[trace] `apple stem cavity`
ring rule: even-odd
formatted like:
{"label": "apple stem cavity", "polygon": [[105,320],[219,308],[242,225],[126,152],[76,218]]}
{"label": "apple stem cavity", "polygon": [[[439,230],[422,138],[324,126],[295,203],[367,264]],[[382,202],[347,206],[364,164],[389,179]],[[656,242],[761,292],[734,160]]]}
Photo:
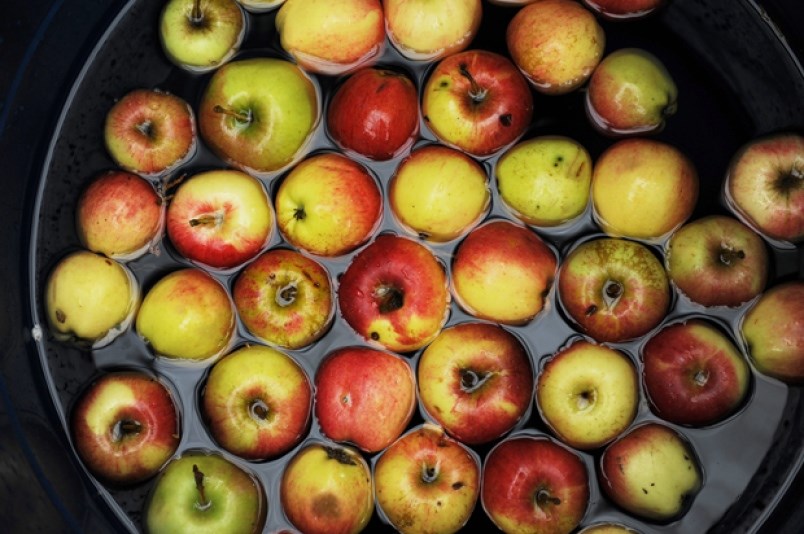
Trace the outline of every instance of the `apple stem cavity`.
{"label": "apple stem cavity", "polygon": [[195,26],[200,26],[203,20],[203,12],[201,9],[201,0],[195,0],[191,13],[190,18],[190,22]]}
{"label": "apple stem cavity", "polygon": [[557,497],[552,495],[548,490],[544,489],[540,489],[536,492],[535,499],[536,503],[539,508],[543,508],[549,505],[561,505],[561,500]]}
{"label": "apple stem cavity", "polygon": [[461,390],[467,393],[471,393],[482,387],[491,377],[494,374],[490,372],[478,373],[472,370],[466,369],[461,369],[460,373],[461,379]]}
{"label": "apple stem cavity", "polygon": [[113,441],[118,442],[124,439],[125,437],[138,434],[143,429],[139,422],[129,419],[122,419],[124,420],[117,421],[112,428],[112,437]]}
{"label": "apple stem cavity", "polygon": [[263,421],[267,420],[270,412],[268,405],[260,399],[255,399],[250,403],[249,408],[249,412],[252,418],[258,421]]}
{"label": "apple stem cavity", "polygon": [[435,482],[439,477],[440,469],[438,465],[428,465],[427,463],[423,463],[421,467],[421,480],[427,484],[431,484]]}
{"label": "apple stem cavity", "polygon": [[134,127],[139,133],[148,138],[151,139],[154,137],[154,129],[152,121],[148,120],[139,123]]}
{"label": "apple stem cavity", "polygon": [[603,297],[607,307],[610,308],[614,307],[623,293],[623,287],[621,283],[616,281],[607,281],[603,288]]}
{"label": "apple stem cavity", "polygon": [[287,307],[295,302],[298,292],[296,282],[291,282],[278,289],[275,295],[275,302],[281,307]]}
{"label": "apple stem cavity", "polygon": [[196,508],[202,511],[207,510],[211,506],[211,502],[206,498],[204,484],[203,486],[204,474],[198,468],[196,464],[193,464],[193,472],[197,491],[199,495],[199,499],[196,504]]}
{"label": "apple stem cavity", "polygon": [[404,303],[404,293],[394,286],[382,284],[374,290],[374,296],[377,302],[380,313],[389,313],[397,310],[403,307]]}
{"label": "apple stem cavity", "polygon": [[702,370],[697,370],[693,376],[693,380],[696,385],[700,387],[705,386],[708,381],[709,375],[708,371]]}
{"label": "apple stem cavity", "polygon": [[213,109],[214,112],[226,115],[235,119],[236,122],[242,124],[247,125],[251,123],[253,118],[251,111],[241,112],[230,109],[224,107],[219,105],[215,105]]}
{"label": "apple stem cavity", "polygon": [[737,261],[745,258],[745,253],[741,250],[734,250],[726,246],[722,246],[720,252],[719,257],[719,261],[724,265],[729,266]]}
{"label": "apple stem cavity", "polygon": [[470,73],[466,64],[459,64],[459,73],[470,81],[471,87],[469,93],[470,98],[472,99],[473,103],[480,103],[484,101],[487,95],[488,91],[487,89],[481,87]]}

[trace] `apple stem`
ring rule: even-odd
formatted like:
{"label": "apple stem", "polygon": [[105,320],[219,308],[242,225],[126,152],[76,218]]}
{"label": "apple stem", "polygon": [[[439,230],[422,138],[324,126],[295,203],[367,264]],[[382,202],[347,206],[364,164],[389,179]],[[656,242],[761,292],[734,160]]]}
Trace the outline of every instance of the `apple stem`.
{"label": "apple stem", "polygon": [[190,219],[189,223],[191,227],[195,227],[201,225],[217,225],[221,224],[223,218],[221,214],[217,213],[213,214],[207,214],[197,217]]}
{"label": "apple stem", "polygon": [[219,105],[215,105],[213,109],[214,113],[220,113],[232,117],[239,122],[249,124],[252,120],[252,115],[250,111],[244,113],[225,108]]}
{"label": "apple stem", "polygon": [[737,260],[741,260],[745,258],[745,253],[741,250],[736,250],[738,251],[723,247],[720,252],[719,259],[721,263],[728,266],[735,262]]}
{"label": "apple stem", "polygon": [[209,508],[210,503],[207,499],[205,493],[204,484],[203,486],[204,474],[198,468],[196,464],[193,464],[193,471],[196,487],[199,494],[198,508],[202,510]]}
{"label": "apple stem", "polygon": [[191,24],[198,25],[203,19],[203,15],[200,4],[201,0],[195,0],[191,14]]}
{"label": "apple stem", "polygon": [[548,491],[544,489],[540,489],[536,494],[536,502],[539,507],[541,507],[549,504],[558,505],[562,504],[560,498],[551,495]]}
{"label": "apple stem", "polygon": [[466,64],[461,64],[459,67],[459,73],[470,81],[471,87],[469,94],[473,101],[473,102],[478,103],[482,102],[487,97],[488,90],[481,87],[470,73]]}
{"label": "apple stem", "polygon": [[298,292],[297,286],[295,282],[290,282],[290,283],[280,288],[276,293],[275,299],[277,304],[282,307],[290,306],[296,299]]}
{"label": "apple stem", "polygon": [[117,442],[122,440],[125,436],[139,433],[142,429],[141,424],[136,421],[128,419],[125,419],[117,422],[112,429],[113,440]]}
{"label": "apple stem", "polygon": [[440,469],[438,465],[433,466],[423,463],[421,467],[421,477],[422,481],[428,484],[435,482],[438,478]]}
{"label": "apple stem", "polygon": [[461,390],[468,393],[472,393],[484,385],[489,380],[493,373],[488,372],[484,373],[478,373],[469,369],[460,369],[461,383]]}
{"label": "apple stem", "polygon": [[263,421],[267,419],[269,414],[269,408],[263,401],[259,399],[255,399],[250,405],[250,411],[255,418]]}

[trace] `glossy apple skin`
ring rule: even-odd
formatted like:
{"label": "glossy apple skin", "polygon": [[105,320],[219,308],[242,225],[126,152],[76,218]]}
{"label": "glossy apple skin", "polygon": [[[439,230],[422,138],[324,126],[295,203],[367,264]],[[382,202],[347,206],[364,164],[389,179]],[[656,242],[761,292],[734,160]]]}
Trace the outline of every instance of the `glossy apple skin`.
{"label": "glossy apple skin", "polygon": [[724,184],[727,202],[732,211],[760,233],[770,239],[796,244],[804,241],[804,136],[792,133],[782,133],[776,135],[755,139],[745,144],[732,159]]}
{"label": "glossy apple skin", "polygon": [[368,464],[355,449],[324,443],[312,442],[300,449],[287,465],[283,473],[280,486],[281,505],[287,519],[298,529],[308,534],[356,534],[365,528],[374,511],[373,482]]}
{"label": "glossy apple skin", "polygon": [[[213,534],[223,532],[235,534],[256,534],[263,531],[268,506],[263,488],[256,477],[218,454],[197,450],[189,450],[170,462],[159,477],[148,498],[143,521],[148,534],[165,534],[190,531],[201,534]],[[201,500],[194,471],[194,466],[201,473],[206,503]]]}
{"label": "glossy apple skin", "polygon": [[331,283],[327,272],[319,263],[297,252],[286,249],[273,249],[264,253],[246,267],[235,281],[232,296],[240,318],[248,331],[267,343],[290,349],[298,349],[313,343],[325,333],[333,317],[333,300]]}
{"label": "glossy apple skin", "polygon": [[450,297],[444,268],[427,248],[414,240],[389,234],[382,234],[356,255],[341,277],[338,292],[338,301],[343,318],[363,338],[395,352],[406,352],[420,349],[437,336],[446,320]]}
{"label": "glossy apple skin", "polygon": [[170,273],[162,278],[147,292],[136,318],[136,329],[138,333],[158,356],[184,360],[202,360],[216,356],[225,351],[230,344],[235,328],[235,312],[226,290],[220,283],[205,272],[196,268],[186,268]]}
{"label": "glossy apple skin", "polygon": [[714,325],[701,319],[692,319],[686,322],[674,324],[666,327],[651,337],[642,349],[643,368],[642,373],[645,390],[654,411],[661,418],[673,423],[690,426],[705,426],[719,422],[739,408],[746,396],[750,385],[750,368],[734,344]]}
{"label": "glossy apple skin", "polygon": [[131,260],[141,256],[161,237],[164,219],[164,204],[160,196],[148,181],[132,173],[114,170],[103,173],[92,181],[79,197],[76,209],[76,229],[82,245],[91,251],[101,253],[111,258],[123,261]]}
{"label": "glossy apple skin", "polygon": [[538,235],[525,227],[503,220],[494,220],[471,231],[459,246],[453,259],[451,284],[454,296],[461,307],[476,317],[506,324],[517,325],[529,322],[544,308],[546,296],[552,286],[558,262],[556,255],[541,239]]}
{"label": "glossy apple skin", "polygon": [[711,215],[685,224],[672,235],[665,248],[665,264],[670,279],[680,291],[693,301],[703,306],[723,306],[736,307],[754,298],[762,292],[766,285],[769,274],[769,256],[763,240],[746,225],[731,217],[720,215]]}
{"label": "glossy apple skin", "polygon": [[578,340],[554,355],[546,362],[538,376],[536,387],[536,400],[541,416],[560,440],[577,449],[586,450],[598,448],[613,440],[629,427],[636,415],[639,399],[639,382],[636,369],[632,361],[624,354],[603,345],[597,345],[584,340]]}
{"label": "glossy apple skin", "polygon": [[405,73],[379,68],[364,68],[351,75],[338,87],[329,103],[327,115],[327,125],[330,136],[341,148],[352,151],[374,160],[388,160],[403,152],[411,146],[418,132],[419,118],[418,92],[413,82]]}
{"label": "glossy apple skin", "polygon": [[489,452],[484,463],[481,502],[486,512],[498,528],[509,534],[536,532],[547,534],[569,534],[578,526],[586,512],[590,498],[589,479],[586,466],[579,456],[548,438],[536,435],[517,435],[502,441]]}
{"label": "glossy apple skin", "polygon": [[466,444],[486,443],[510,431],[527,413],[533,394],[533,373],[527,351],[517,338],[497,325],[474,322],[458,324],[444,330],[422,353],[418,365],[419,398],[426,413],[446,430],[452,436]]}
{"label": "glossy apple skin", "polygon": [[607,19],[619,21],[624,21],[642,18],[651,14],[666,4],[666,0],[583,0],[583,3],[590,9]]}
{"label": "glossy apple skin", "polygon": [[511,20],[506,31],[506,44],[514,62],[537,91],[552,95],[569,93],[586,82],[602,58],[605,45],[605,33],[593,14],[577,2],[569,0],[541,0],[522,7]]}
{"label": "glossy apple skin", "polygon": [[[164,384],[152,376],[137,372],[120,371],[106,374],[93,381],[72,409],[70,422],[74,446],[85,465],[97,477],[115,485],[132,485],[152,477],[167,462],[177,449],[181,433],[177,409],[172,396]],[[136,425],[136,429],[128,431],[123,427],[125,423]]]}
{"label": "glossy apple skin", "polygon": [[559,272],[558,283],[558,294],[564,309],[581,330],[599,342],[618,342],[636,338],[649,332],[664,319],[670,304],[670,290],[668,278],[661,263],[646,246],[628,240],[612,238],[601,238],[582,243],[568,254]]}
{"label": "glossy apple skin", "polygon": [[232,170],[215,170],[196,174],[181,183],[173,196],[167,209],[166,222],[167,234],[178,252],[188,259],[213,268],[226,269],[235,267],[256,256],[266,245],[272,234],[274,218],[267,193],[258,180],[243,172]]}
{"label": "glossy apple skin", "polygon": [[374,467],[375,493],[378,508],[396,530],[405,533],[454,533],[465,525],[474,510],[480,490],[480,461],[473,452],[459,442],[447,436],[440,427],[426,423],[403,435],[380,455]]}
{"label": "glossy apple skin", "polygon": [[398,356],[370,348],[353,346],[336,349],[327,355],[318,366],[315,379],[315,413],[323,434],[333,441],[351,443],[367,453],[377,452],[388,446],[402,434],[412,417],[416,402],[416,387],[413,372],[409,364]]}
{"label": "glossy apple skin", "polygon": [[793,384],[804,383],[804,282],[798,280],[780,284],[768,289],[746,313],[740,324],[740,331],[754,366],[762,373]]}
{"label": "glossy apple skin", "polygon": [[669,427],[656,423],[646,423],[636,427],[607,447],[600,459],[600,471],[599,482],[606,495],[630,514],[653,521],[668,522],[681,516],[691,504],[702,485],[702,473],[695,453],[686,439]]}
{"label": "glossy apple skin", "polygon": [[423,90],[422,109],[424,120],[430,129],[443,143],[475,156],[488,156],[517,140],[530,124],[533,113],[533,101],[529,86],[519,71],[506,57],[485,50],[468,50],[451,55],[440,61],[427,80]]}
{"label": "glossy apple skin", "polygon": [[196,152],[196,133],[195,118],[191,107],[182,98],[157,89],[135,89],[125,95],[113,105],[106,115],[104,126],[104,140],[106,148],[114,162],[123,169],[145,176],[158,176],[171,170],[184,162]]}
{"label": "glossy apple skin", "polygon": [[337,153],[320,153],[307,158],[294,167],[281,183],[275,197],[275,205],[278,226],[283,235],[293,245],[314,254],[329,257],[342,255],[352,251],[367,241],[378,226],[382,217],[383,198],[379,186],[367,169],[357,162]]}
{"label": "glossy apple skin", "polygon": [[312,387],[306,373],[294,359],[284,353],[272,348],[258,345],[247,345],[225,356],[214,365],[207,378],[203,392],[202,407],[204,418],[215,441],[228,451],[248,460],[259,461],[277,457],[287,452],[304,438],[309,427],[312,402]]}

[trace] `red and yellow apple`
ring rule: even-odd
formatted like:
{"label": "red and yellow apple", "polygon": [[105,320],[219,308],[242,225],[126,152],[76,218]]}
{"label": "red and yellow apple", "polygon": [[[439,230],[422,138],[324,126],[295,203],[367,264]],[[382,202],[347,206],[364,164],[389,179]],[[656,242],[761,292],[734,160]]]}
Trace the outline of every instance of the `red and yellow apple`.
{"label": "red and yellow apple", "polygon": [[582,0],[585,5],[606,19],[617,21],[624,21],[638,19],[650,15],[667,3],[667,0]]}

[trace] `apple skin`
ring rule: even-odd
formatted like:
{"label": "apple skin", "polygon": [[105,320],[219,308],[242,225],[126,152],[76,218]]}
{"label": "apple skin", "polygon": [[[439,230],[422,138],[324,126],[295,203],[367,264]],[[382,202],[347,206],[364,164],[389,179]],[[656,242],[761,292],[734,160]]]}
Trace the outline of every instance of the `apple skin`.
{"label": "apple skin", "polygon": [[272,234],[274,218],[268,196],[262,184],[256,178],[237,170],[214,170],[196,174],[181,183],[173,196],[167,209],[166,222],[168,236],[179,253],[193,261],[216,269],[229,269],[237,266],[256,256],[267,244]]}
{"label": "apple skin", "polygon": [[281,45],[306,71],[327,75],[337,75],[347,73],[376,60],[384,50],[385,38],[384,16],[380,0],[343,0],[336,2],[325,0],[287,0],[278,11],[276,18],[276,29],[279,35]]}
{"label": "apple skin", "polygon": [[463,50],[467,48],[477,33],[482,17],[482,0],[449,0],[438,2],[427,0],[383,0],[386,28],[390,41],[402,55],[415,61],[433,61]]}
{"label": "apple skin", "polygon": [[356,534],[365,528],[374,511],[373,482],[368,464],[356,450],[322,442],[311,442],[298,451],[284,469],[280,485],[280,495],[282,508],[288,520],[297,528],[307,534]]}
{"label": "apple skin", "polygon": [[402,225],[423,239],[436,242],[450,241],[463,234],[480,221],[490,208],[491,198],[486,173],[482,166],[473,159],[457,150],[439,145],[425,145],[414,150],[400,163],[389,184],[388,201],[392,211]]}
{"label": "apple skin", "polygon": [[445,144],[475,156],[488,156],[517,140],[525,131],[530,124],[533,113],[533,97],[526,81],[510,60],[499,54],[482,50],[468,50],[448,56],[439,62],[428,78],[423,89],[422,112],[425,122],[435,136]]}
{"label": "apple skin", "polygon": [[203,360],[220,355],[229,347],[235,328],[235,312],[226,290],[217,280],[202,270],[195,268],[185,268],[170,273],[160,279],[146,294],[136,318],[136,331],[159,357],[182,360]]}
{"label": "apple skin", "polygon": [[504,324],[516,325],[528,323],[544,308],[546,297],[552,285],[558,262],[556,255],[541,239],[538,235],[525,227],[505,220],[493,220],[472,230],[460,244],[453,258],[451,283],[453,295],[460,306],[474,316]]}
{"label": "apple skin", "polygon": [[578,531],[578,534],[641,534],[637,530],[619,523],[602,522],[589,525]]}
{"label": "apple skin", "polygon": [[416,350],[424,346],[437,336],[446,321],[450,299],[445,270],[429,249],[413,240],[390,234],[382,234],[357,254],[341,277],[338,292],[338,301],[343,318],[365,340],[396,352],[407,352]]}
{"label": "apple skin", "polygon": [[562,441],[575,449],[586,450],[598,448],[613,440],[628,428],[636,417],[639,400],[639,382],[635,365],[626,355],[603,345],[597,345],[585,340],[577,340],[561,350],[547,360],[538,376],[536,387],[536,403],[542,417],[553,432]]}
{"label": "apple skin", "polygon": [[765,291],[753,305],[747,310],[740,323],[740,331],[751,360],[758,371],[764,374],[792,384],[804,384],[804,281],[798,280],[779,284]]}
{"label": "apple skin", "polygon": [[263,13],[278,8],[283,4],[285,0],[237,0],[246,10],[252,13]]}
{"label": "apple skin", "polygon": [[745,144],[733,157],[724,183],[725,194],[728,206],[736,215],[768,239],[796,244],[804,241],[804,136],[793,133],[782,133],[752,140]]}
{"label": "apple skin", "polygon": [[763,240],[746,225],[731,217],[720,215],[711,215],[686,224],[674,232],[665,248],[665,265],[670,279],[678,289],[692,301],[706,307],[717,306],[736,307],[754,298],[762,292],[766,285],[769,275],[769,256]]}
{"label": "apple skin", "polygon": [[577,454],[544,436],[523,434],[510,437],[497,444],[488,454],[485,460],[482,477],[481,502],[485,511],[498,528],[509,534],[522,534],[533,532],[548,534],[569,534],[579,525],[586,512],[590,497],[589,478],[586,466]]}
{"label": "apple skin", "polygon": [[366,453],[375,453],[384,449],[400,436],[411,420],[416,403],[416,385],[412,369],[406,361],[396,355],[365,347],[342,347],[329,353],[318,366],[315,379],[315,414],[323,434],[332,441],[352,443]]}
{"label": "apple skin", "polygon": [[270,347],[249,344],[225,356],[212,367],[204,387],[202,405],[204,418],[215,441],[228,451],[248,460],[257,461],[275,458],[289,451],[303,439],[309,427],[312,402],[312,387],[306,373],[296,361],[286,354]]}
{"label": "apple skin", "polygon": [[294,167],[281,183],[275,197],[275,205],[278,226],[284,237],[294,246],[313,254],[330,257],[342,255],[352,251],[367,241],[379,225],[382,218],[383,201],[381,191],[372,175],[360,164],[340,154],[327,152],[310,156]]}
{"label": "apple skin", "polygon": [[621,136],[656,133],[664,128],[665,120],[677,111],[678,90],[671,75],[658,57],[644,50],[635,48],[624,48],[615,51],[604,57],[591,76],[586,93],[585,102],[587,114],[593,126],[606,135]]}
{"label": "apple skin", "polygon": [[564,309],[581,330],[599,342],[621,342],[642,336],[657,326],[664,318],[669,308],[671,299],[669,283],[666,273],[661,263],[646,246],[628,240],[613,238],[600,238],[582,243],[568,253],[560,269],[558,279],[558,294]]}
{"label": "apple skin", "polygon": [[695,453],[690,444],[673,429],[659,423],[646,423],[634,428],[606,448],[601,457],[599,482],[606,495],[619,506],[634,516],[657,522],[668,522],[680,517],[691,504],[702,485],[702,473]]}
{"label": "apple skin", "polygon": [[327,125],[330,137],[343,149],[354,152],[374,160],[388,160],[409,149],[417,136],[419,123],[419,106],[417,89],[412,80],[404,73],[387,69],[373,68],[363,68],[350,76],[338,87],[329,103],[327,115]]}
{"label": "apple skin", "polygon": [[698,427],[720,422],[739,408],[748,393],[751,373],[748,364],[734,344],[714,325],[701,319],[691,319],[685,322],[673,324],[665,327],[650,338],[642,349],[642,374],[646,394],[655,413],[664,420],[677,424]]}
{"label": "apple skin", "polygon": [[[148,534],[165,534],[190,531],[201,534],[213,534],[223,532],[235,534],[256,534],[263,531],[268,506],[263,488],[255,476],[218,454],[192,448],[167,465],[152,489],[145,507],[144,522]],[[203,501],[198,487],[196,469],[200,475],[204,496]]]}
{"label": "apple skin", "polygon": [[442,428],[426,423],[413,429],[400,438],[381,454],[374,465],[375,496],[379,512],[386,518],[394,528],[403,533],[434,533],[450,534],[462,528],[470,518],[477,502],[480,486],[480,461],[476,454],[459,442],[448,437]]}
{"label": "apple skin", "polygon": [[594,11],[604,18],[615,21],[621,21],[636,20],[652,14],[665,5],[668,0],[582,0],[585,5],[590,9]]}
{"label": "apple skin", "polygon": [[323,335],[331,323],[334,312],[332,288],[328,272],[319,263],[295,251],[284,249],[273,249],[264,253],[246,267],[235,280],[232,296],[240,318],[249,332],[267,343],[290,349],[299,349],[312,343]]}
{"label": "apple skin", "polygon": [[296,65],[281,59],[261,57],[230,62],[216,70],[204,91],[198,110],[198,121],[201,137],[218,156],[229,164],[258,177],[269,177],[290,165],[299,158],[319,122],[320,104],[319,90],[309,77]]}
{"label": "apple skin", "polygon": [[513,429],[526,415],[533,397],[533,372],[527,350],[517,338],[499,326],[486,323],[473,322],[458,324],[444,330],[424,351],[419,359],[417,373],[421,406],[430,417],[445,428],[450,435],[464,443],[472,445],[490,442]]}
{"label": "apple skin", "polygon": [[521,142],[505,152],[498,162],[495,169],[497,187],[503,201],[519,219],[527,224],[550,227],[561,225],[579,217],[588,207],[593,166],[591,157],[584,147],[572,139],[560,136],[542,136]]}
{"label": "apple skin", "polygon": [[[692,161],[676,148],[663,142],[641,138],[630,138],[619,141],[605,150],[596,162],[592,180],[591,191],[595,220],[604,232],[615,237],[626,237],[648,241],[659,241],[684,223],[691,215],[697,202],[699,185],[697,172]],[[628,202],[629,209],[623,210],[623,202]]]}
{"label": "apple skin", "polygon": [[119,371],[103,375],[93,381],[72,409],[70,418],[73,443],[84,464],[97,477],[113,485],[128,486],[144,481],[155,475],[174,453],[178,447],[181,433],[178,412],[172,396],[167,387],[154,377],[141,372]]}
{"label": "apple skin", "polygon": [[207,0],[199,4],[200,11],[197,23],[194,11],[196,0],[168,0],[163,8],[159,22],[160,40],[163,50],[170,61],[182,68],[195,73],[207,72],[216,68],[228,61],[240,49],[246,30],[246,18],[238,2],[231,0]]}
{"label": "apple skin", "polygon": [[570,0],[540,0],[524,6],[511,19],[506,32],[507,47],[514,62],[537,91],[550,95],[565,94],[575,90],[586,82],[602,58],[606,41],[604,31],[593,14],[577,2]]}

